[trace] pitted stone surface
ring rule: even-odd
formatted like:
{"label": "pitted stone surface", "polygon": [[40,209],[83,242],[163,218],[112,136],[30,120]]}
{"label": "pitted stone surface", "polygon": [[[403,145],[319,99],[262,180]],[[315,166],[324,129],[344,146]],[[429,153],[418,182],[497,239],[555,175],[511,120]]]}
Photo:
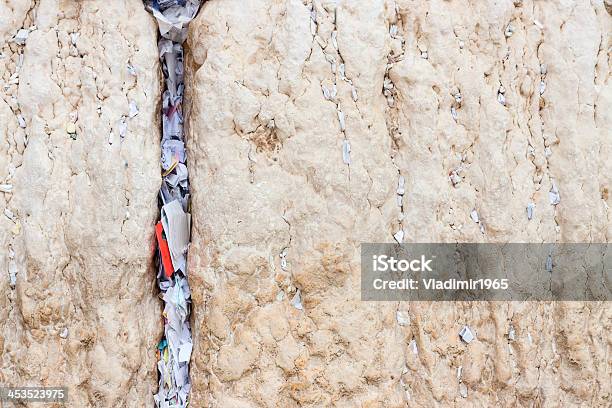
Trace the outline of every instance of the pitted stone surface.
{"label": "pitted stone surface", "polygon": [[[155,297],[152,235],[157,209],[156,196],[160,184],[158,102],[160,75],[157,54],[156,25],[139,1],[85,1],[81,2],[8,0],[0,3],[0,81],[0,184],[12,184],[12,193],[0,193],[0,210],[14,214],[13,220],[0,214],[0,265],[2,269],[0,311],[0,384],[69,387],[70,407],[151,407],[155,383],[155,345],[160,335],[159,304]],[[138,116],[124,119],[128,126],[124,141],[120,141],[120,123],[128,114],[131,100],[138,106]],[[24,46],[13,43],[12,38],[22,27],[30,31]],[[16,286],[11,289],[8,271],[16,271]],[[128,63],[136,68],[136,76],[128,72]]]}
{"label": "pitted stone surface", "polygon": [[[608,242],[612,235],[610,216],[610,71],[608,50],[611,19],[602,2],[510,1],[491,3],[456,1],[236,1],[210,0],[192,24],[189,38],[191,107],[188,139],[193,192],[194,231],[190,254],[196,345],[192,370],[194,403],[199,406],[232,407],[321,407],[487,406],[572,405],[606,406],[611,392],[607,378],[610,307],[600,303],[367,303],[359,301],[359,243],[364,242],[428,242]],[[457,333],[467,324],[477,337],[467,346]],[[549,203],[553,182],[562,200],[555,207]],[[532,221],[527,218],[528,203],[536,204]],[[399,195],[400,176],[406,181]]]}
{"label": "pitted stone surface", "polygon": [[[188,267],[194,302],[193,407],[595,406],[608,406],[611,392],[609,377],[610,305],[598,303],[369,303],[359,301],[359,244],[367,242],[609,242],[612,236],[610,185],[612,146],[610,135],[610,1],[506,1],[491,3],[470,1],[209,0],[191,25],[187,43],[188,155],[192,190],[193,238]],[[70,386],[72,407],[150,407],[157,379],[154,352],[161,333],[152,259],[159,184],[159,73],[156,24],[139,1],[6,0],[0,3],[0,268],[0,383]],[[132,101],[138,109],[121,143],[118,131]],[[457,334],[467,325],[476,337],[467,345]],[[23,28],[29,31],[23,47],[11,39]],[[552,206],[550,190],[558,191],[560,202]]]}

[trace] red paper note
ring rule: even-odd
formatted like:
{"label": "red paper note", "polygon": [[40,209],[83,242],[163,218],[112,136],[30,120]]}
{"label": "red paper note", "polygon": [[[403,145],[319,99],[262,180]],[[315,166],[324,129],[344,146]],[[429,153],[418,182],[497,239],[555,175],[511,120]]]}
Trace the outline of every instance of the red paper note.
{"label": "red paper note", "polygon": [[167,242],[164,238],[162,233],[163,231],[163,227],[161,222],[157,222],[155,230],[159,248],[161,253],[162,261],[166,277],[168,278],[172,275],[174,270],[171,259],[169,249]]}

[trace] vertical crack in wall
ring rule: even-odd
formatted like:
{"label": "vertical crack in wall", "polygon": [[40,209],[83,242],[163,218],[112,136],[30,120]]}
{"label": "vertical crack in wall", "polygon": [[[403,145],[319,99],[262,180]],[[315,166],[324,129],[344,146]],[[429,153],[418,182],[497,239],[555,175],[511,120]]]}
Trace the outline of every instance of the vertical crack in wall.
{"label": "vertical crack in wall", "polygon": [[393,67],[395,63],[402,61],[405,57],[406,45],[403,20],[397,4],[394,3],[393,21],[390,21],[389,32],[392,46],[388,55],[382,92],[387,102],[385,109],[385,118],[388,132],[391,139],[391,150],[390,159],[393,167],[397,169],[398,177],[396,193],[397,206],[399,210],[397,221],[397,231],[393,233],[393,238],[400,244],[404,243],[406,222],[405,224],[404,220],[405,215],[404,208],[405,182],[406,180],[395,160],[395,158],[400,148],[401,141],[400,118],[400,108],[397,102],[399,96],[390,75],[390,71]]}
{"label": "vertical crack in wall", "polygon": [[145,4],[158,22],[160,37],[158,45],[165,83],[162,98],[162,131],[161,152],[162,184],[159,197],[161,219],[156,226],[158,272],[157,279],[161,298],[164,302],[164,335],[158,346],[158,357],[159,387],[154,399],[157,408],[187,407],[191,385],[189,374],[189,365],[192,349],[192,337],[189,319],[190,314],[191,296],[187,276],[187,252],[190,239],[191,216],[189,212],[189,201],[190,193],[184,141],[184,119],[183,115],[184,73],[183,43],[187,35],[187,26],[197,13],[201,0],[146,0]]}
{"label": "vertical crack in wall", "polygon": [[350,87],[352,100],[357,110],[360,111],[357,104],[358,98],[357,89],[349,75],[346,74],[345,62],[338,44],[338,7],[334,7],[331,19],[333,26],[329,40],[323,38],[319,36],[317,14],[328,14],[324,7],[320,7],[318,11],[316,3],[310,3],[308,7],[310,11],[310,31],[313,38],[314,42],[318,44],[326,60],[330,64],[331,74],[331,80],[326,80],[321,82],[321,88],[324,99],[335,104],[340,131],[342,138],[342,158],[343,162],[348,168],[348,178],[350,181],[350,173],[351,159],[350,155],[351,149],[349,138],[346,131],[346,115],[342,108],[340,99],[338,93],[339,80],[343,81]]}

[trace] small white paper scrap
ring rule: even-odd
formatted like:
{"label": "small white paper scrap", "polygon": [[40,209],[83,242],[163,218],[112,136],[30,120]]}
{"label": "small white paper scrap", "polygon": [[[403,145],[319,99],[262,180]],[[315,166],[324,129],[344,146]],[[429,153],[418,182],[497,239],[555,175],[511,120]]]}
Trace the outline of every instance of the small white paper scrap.
{"label": "small white paper scrap", "polygon": [[554,182],[553,183],[551,189],[549,192],[549,196],[550,204],[552,205],[556,205],[560,203],[560,195],[558,190]]}
{"label": "small white paper scrap", "polygon": [[179,363],[188,362],[189,362],[191,356],[193,344],[189,342],[188,343],[181,345],[179,349],[179,355],[178,359]]}
{"label": "small white paper scrap", "polygon": [[24,45],[29,35],[30,31],[26,29],[20,29],[17,33],[14,38],[14,42],[20,45]]}
{"label": "small white paper scrap", "polygon": [[418,350],[417,345],[415,340],[413,338],[410,343],[409,345],[415,355],[419,354],[418,353]]}
{"label": "small white paper scrap", "polygon": [[552,256],[550,253],[547,257],[545,265],[546,271],[552,273],[553,269],[553,263]]}
{"label": "small white paper scrap", "polygon": [[398,187],[396,191],[397,194],[400,195],[404,195],[405,193],[405,177],[401,175],[400,174],[398,181]]}
{"label": "small white paper scrap", "polygon": [[349,141],[345,139],[343,142],[343,149],[342,147],[343,153],[343,162],[348,165],[352,164],[351,163],[351,159],[350,157],[351,147]]}
{"label": "small white paper scrap", "polygon": [[459,335],[463,341],[469,344],[470,342],[474,340],[474,336],[471,331],[469,327],[467,325],[463,327],[459,334]]}
{"label": "small white paper scrap", "polygon": [[132,118],[139,114],[138,108],[135,101],[131,100],[129,104],[129,117]]}
{"label": "small white paper scrap", "polygon": [[508,338],[509,340],[514,341],[515,339],[515,330],[512,324],[511,326],[510,324],[508,334]]}
{"label": "small white paper scrap", "polygon": [[345,123],[345,117],[344,113],[340,110],[337,111],[341,131],[344,132],[346,128]]}
{"label": "small white paper scrap", "polygon": [[292,306],[299,310],[303,310],[303,306],[301,300],[301,291],[298,289],[296,293],[290,302]]}
{"label": "small white paper scrap", "polygon": [[322,83],[321,87],[323,95],[326,100],[330,100],[332,99],[330,90],[324,85]]}
{"label": "small white paper scrap", "polygon": [[531,220],[533,217],[533,215],[535,207],[535,203],[531,202],[529,203],[528,203],[526,211],[527,211],[527,216],[528,220]]}
{"label": "small white paper scrap", "polygon": [[406,326],[410,324],[410,319],[408,315],[401,311],[397,311],[396,314],[396,319],[399,325],[402,326]]}
{"label": "small white paper scrap", "polygon": [[473,209],[470,214],[470,218],[476,223],[479,223],[479,217],[477,212],[476,209]]}

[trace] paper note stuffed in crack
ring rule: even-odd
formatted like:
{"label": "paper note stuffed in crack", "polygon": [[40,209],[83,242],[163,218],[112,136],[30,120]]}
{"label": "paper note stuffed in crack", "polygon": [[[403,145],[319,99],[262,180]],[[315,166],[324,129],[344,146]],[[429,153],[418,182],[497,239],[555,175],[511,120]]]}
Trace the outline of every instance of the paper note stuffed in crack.
{"label": "paper note stuffed in crack", "polygon": [[186,273],[186,267],[185,253],[189,244],[191,215],[183,211],[183,207],[179,200],[175,200],[162,207],[161,214],[161,218],[164,230],[166,234],[173,266],[175,271],[180,270]]}
{"label": "paper note stuffed in crack", "polygon": [[163,170],[168,171],[172,166],[175,162],[185,163],[186,157],[184,144],[182,141],[173,139],[167,139],[162,142],[161,164]]}
{"label": "paper note stuffed in crack", "polygon": [[187,27],[189,23],[198,11],[200,0],[187,0],[183,2],[175,1],[148,1],[148,7],[153,16],[157,19],[160,33],[162,37],[166,38],[178,43],[183,43],[187,35]]}

